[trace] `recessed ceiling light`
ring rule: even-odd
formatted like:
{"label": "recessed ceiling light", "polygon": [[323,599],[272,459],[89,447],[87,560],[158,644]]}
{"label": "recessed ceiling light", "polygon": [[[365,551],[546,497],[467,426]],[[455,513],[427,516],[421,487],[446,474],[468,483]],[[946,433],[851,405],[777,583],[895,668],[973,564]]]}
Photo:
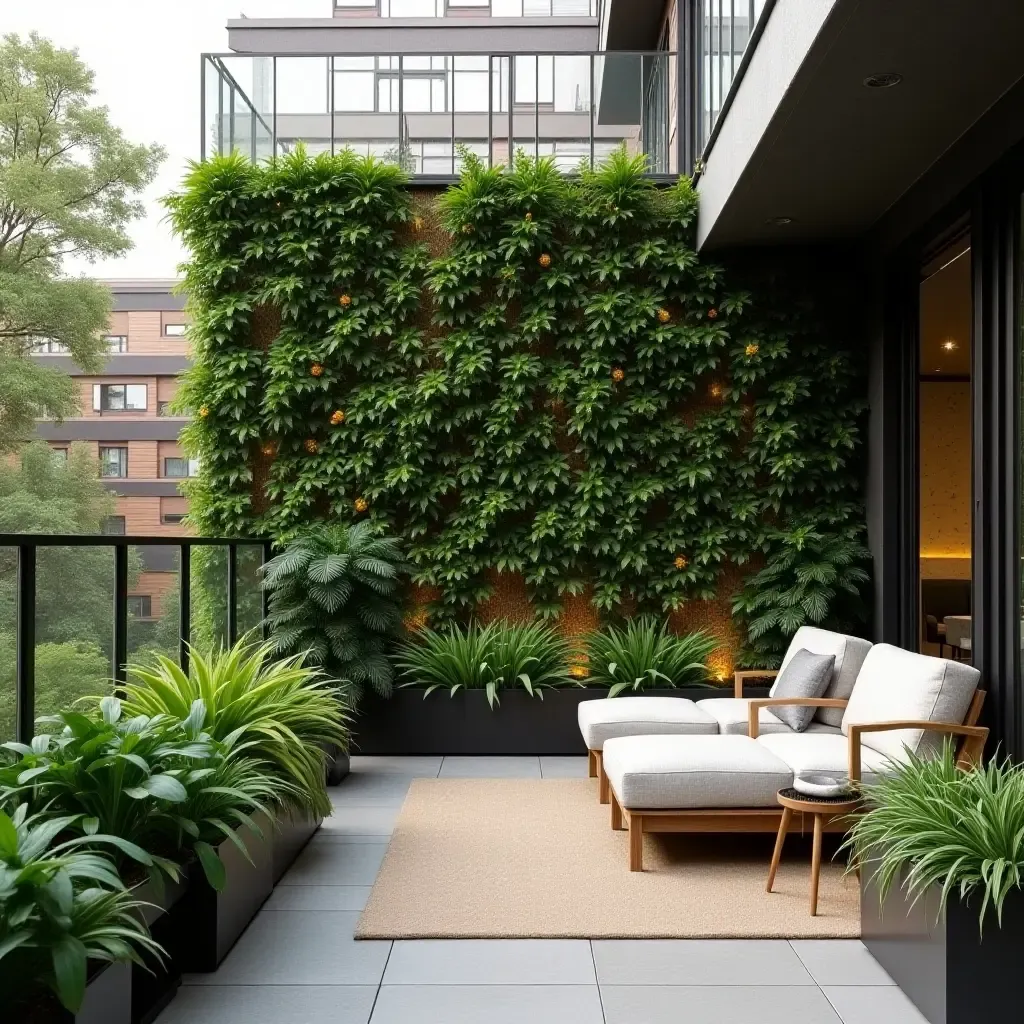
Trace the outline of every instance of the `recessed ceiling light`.
{"label": "recessed ceiling light", "polygon": [[952,339],[948,339],[942,343],[942,348],[946,351],[951,352],[956,350],[958,346],[956,341]]}
{"label": "recessed ceiling light", "polygon": [[794,220],[791,216],[779,216],[768,218],[767,223],[773,226],[784,226],[792,224]]}
{"label": "recessed ceiling light", "polygon": [[884,89],[893,87],[899,84],[902,80],[903,75],[893,72],[879,73],[870,75],[863,80],[864,86],[875,89]]}

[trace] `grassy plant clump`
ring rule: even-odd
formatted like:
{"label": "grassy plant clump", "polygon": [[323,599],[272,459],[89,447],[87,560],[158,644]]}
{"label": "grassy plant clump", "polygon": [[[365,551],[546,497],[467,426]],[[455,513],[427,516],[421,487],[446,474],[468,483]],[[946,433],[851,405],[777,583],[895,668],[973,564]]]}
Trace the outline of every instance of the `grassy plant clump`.
{"label": "grassy plant clump", "polygon": [[493,622],[485,625],[473,624],[466,627],[453,626],[441,631],[423,629],[401,648],[397,663],[406,680],[403,685],[425,687],[425,697],[438,688],[446,689],[453,695],[463,689],[483,689],[492,708],[499,702],[501,690],[520,687],[531,695],[543,698],[543,689],[572,684],[567,671],[571,650],[568,641],[548,625],[537,623],[515,625]]}
{"label": "grassy plant clump", "polygon": [[608,687],[611,698],[626,690],[637,691],[650,688],[709,685],[707,660],[720,643],[715,637],[701,630],[679,636],[670,631],[666,623],[659,623],[649,617],[629,621],[624,627],[609,626],[590,634],[586,640],[588,667],[588,685]]}
{"label": "grassy plant clump", "polygon": [[958,769],[949,743],[940,757],[927,759],[911,755],[875,784],[863,787],[868,810],[856,820],[844,846],[853,852],[853,862],[863,870],[871,870],[882,900],[895,884],[901,884],[914,903],[936,884],[941,890],[940,910],[955,891],[961,899],[976,898],[982,926],[987,912],[993,909],[999,922],[1007,896],[1024,883],[1024,766],[995,760],[975,770]]}

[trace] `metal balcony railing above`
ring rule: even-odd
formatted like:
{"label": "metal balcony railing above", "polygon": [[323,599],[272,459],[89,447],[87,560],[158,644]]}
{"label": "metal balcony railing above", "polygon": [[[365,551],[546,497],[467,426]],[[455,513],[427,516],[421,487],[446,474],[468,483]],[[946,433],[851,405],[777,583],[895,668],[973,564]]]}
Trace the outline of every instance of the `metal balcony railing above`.
{"label": "metal balcony railing above", "polygon": [[572,17],[597,17],[599,9],[598,0],[334,0],[335,17],[426,18],[484,17],[505,18]]}
{"label": "metal balcony railing above", "polygon": [[651,175],[677,175],[681,167],[677,113],[682,108],[679,54],[667,51],[637,52],[614,51],[586,53],[339,55],[273,55],[205,54],[202,60],[202,157],[238,151],[255,161],[290,152],[301,141],[310,152],[336,152],[347,148],[399,164],[416,177],[450,177],[458,173],[460,146],[476,154],[488,165],[508,165],[511,151],[554,158],[558,167],[569,174],[582,164],[593,167],[619,145],[647,156]]}

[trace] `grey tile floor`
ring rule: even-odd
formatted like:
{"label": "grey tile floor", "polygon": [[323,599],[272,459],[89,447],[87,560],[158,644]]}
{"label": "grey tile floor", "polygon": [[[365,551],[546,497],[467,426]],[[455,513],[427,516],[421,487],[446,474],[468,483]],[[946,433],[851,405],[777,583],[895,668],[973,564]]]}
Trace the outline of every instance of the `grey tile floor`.
{"label": "grey tile floor", "polygon": [[332,792],[334,810],[215,975],[188,976],[175,1002],[159,1017],[159,1024],[550,1024],[924,1024],[924,1020],[858,941],[694,940],[486,940],[355,942],[351,936],[382,860],[409,782],[415,777],[585,777],[585,758],[437,757],[386,758],[355,757],[351,776]]}

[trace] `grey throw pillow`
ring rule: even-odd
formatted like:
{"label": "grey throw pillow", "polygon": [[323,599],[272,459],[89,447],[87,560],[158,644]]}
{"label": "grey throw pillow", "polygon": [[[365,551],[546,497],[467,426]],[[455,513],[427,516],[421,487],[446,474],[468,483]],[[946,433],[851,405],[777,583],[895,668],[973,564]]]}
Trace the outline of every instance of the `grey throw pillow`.
{"label": "grey throw pillow", "polygon": [[[835,655],[820,655],[801,649],[796,651],[780,674],[773,692],[773,697],[819,697],[824,694],[831,680],[835,662]],[[818,709],[812,706],[770,707],[771,713],[795,731],[800,732],[806,730]]]}

